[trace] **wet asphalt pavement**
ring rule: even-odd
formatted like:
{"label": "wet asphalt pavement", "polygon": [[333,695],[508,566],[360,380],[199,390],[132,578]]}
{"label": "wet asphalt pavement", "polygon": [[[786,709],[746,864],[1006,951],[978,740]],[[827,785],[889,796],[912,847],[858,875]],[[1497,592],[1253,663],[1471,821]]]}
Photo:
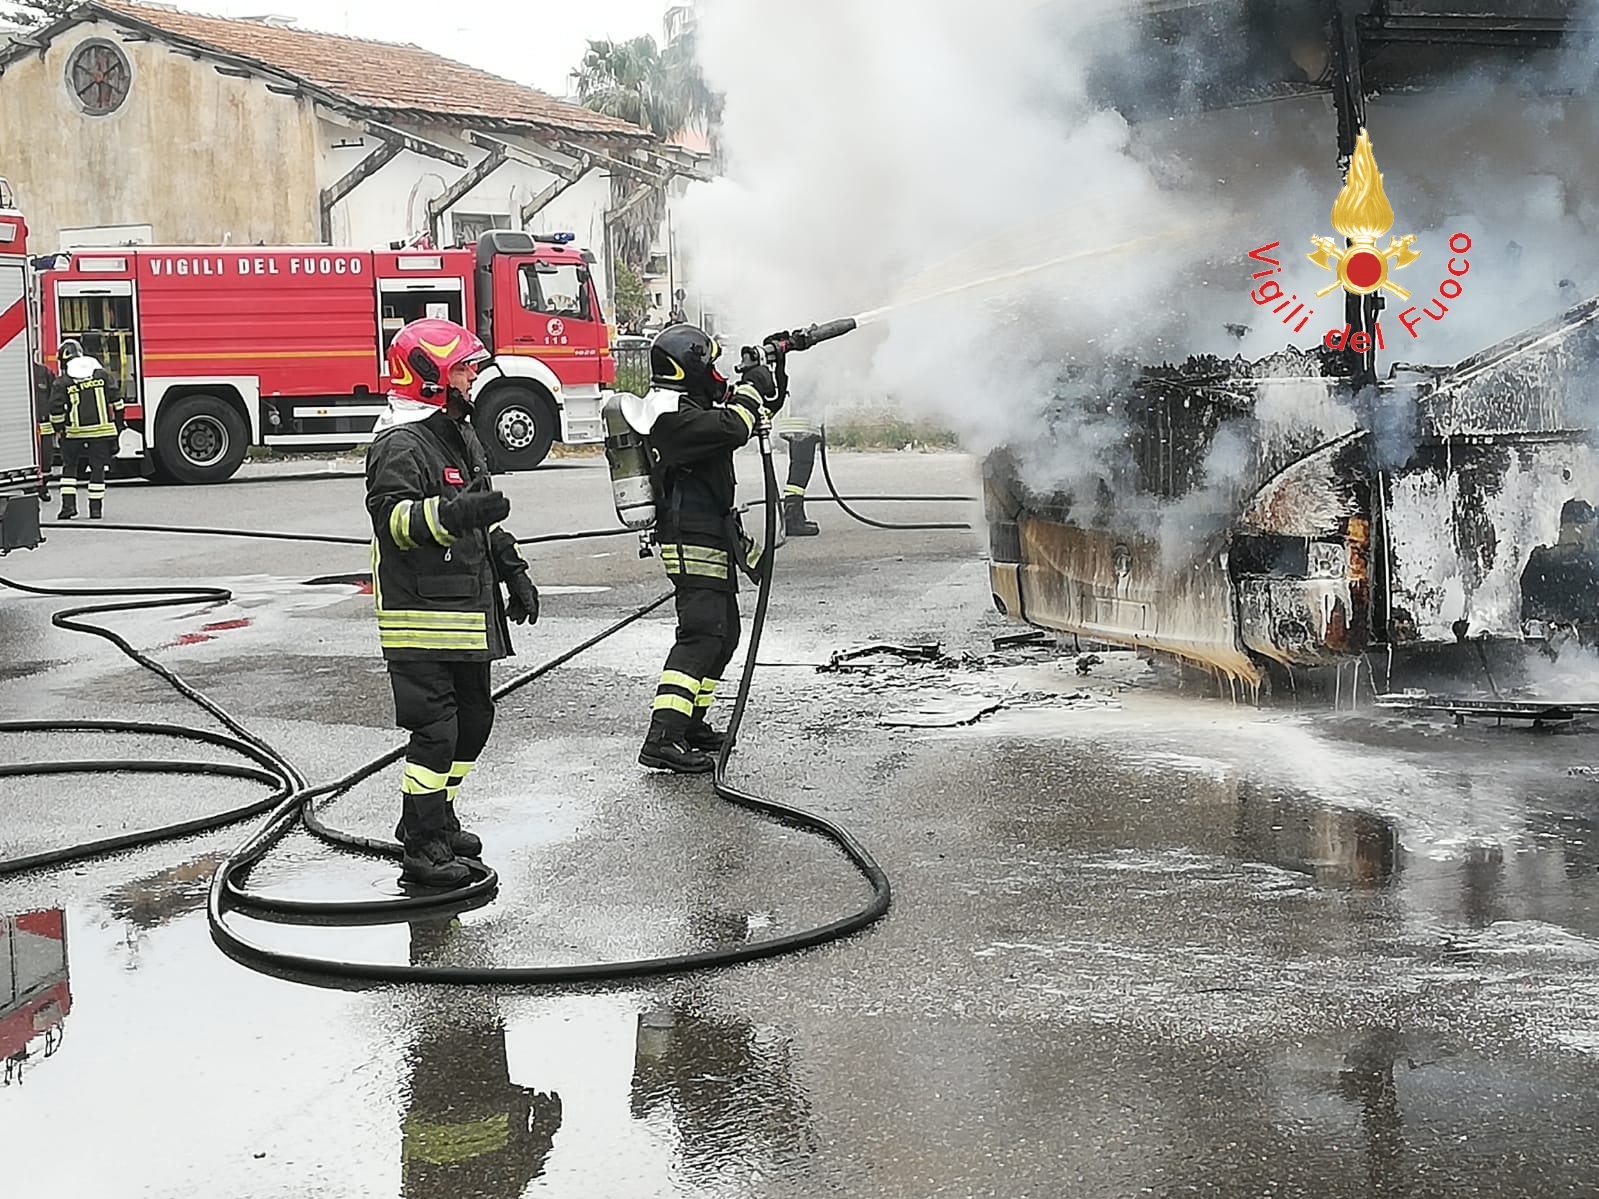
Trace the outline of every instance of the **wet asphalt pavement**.
{"label": "wet asphalt pavement", "polygon": [[[869,933],[811,952],[720,972],[602,988],[317,987],[248,971],[210,943],[203,900],[215,864],[250,825],[0,882],[0,964],[30,996],[0,1013],[7,1062],[0,1092],[0,1194],[74,1197],[513,1196],[1571,1196],[1599,1194],[1599,794],[1599,733],[1583,724],[1544,734],[1381,713],[1262,710],[1171,688],[1126,653],[1077,674],[1070,653],[992,650],[993,636],[1019,631],[991,611],[980,532],[879,533],[813,503],[823,536],[786,547],[733,782],[827,813],[865,841],[895,882],[895,909]],[[650,776],[633,762],[672,622],[659,612],[503,702],[494,739],[460,801],[503,881],[494,903],[454,918],[348,930],[238,922],[262,943],[370,961],[512,965],[616,959],[743,943],[831,920],[865,902],[866,888],[828,844],[720,804],[705,781]],[[72,530],[0,564],[0,573],[26,581],[203,582],[236,589],[232,605],[115,616],[115,627],[239,715],[317,780],[339,774],[397,742],[366,595],[330,578],[368,568],[362,549]],[[104,643],[49,626],[57,602],[0,592],[0,710],[7,718],[107,715],[209,726],[204,716]],[[0,780],[0,857],[244,804],[261,792],[250,782],[119,776]],[[554,655],[660,593],[659,567],[616,538],[541,546],[532,555],[545,613],[498,678]],[[359,480],[113,488],[112,520],[361,533]],[[520,535],[614,524],[602,463],[578,459],[506,481]],[[394,869],[294,834],[253,876],[259,888],[327,897],[395,895]],[[976,493],[973,464],[957,455],[839,455],[836,471],[847,491]],[[131,737],[6,736],[0,759],[217,755]],[[394,821],[393,769],[325,812],[341,828],[384,837]],[[833,651],[874,641],[942,644],[936,662],[878,658],[818,672]],[[969,506],[874,506],[888,520],[978,519]]]}

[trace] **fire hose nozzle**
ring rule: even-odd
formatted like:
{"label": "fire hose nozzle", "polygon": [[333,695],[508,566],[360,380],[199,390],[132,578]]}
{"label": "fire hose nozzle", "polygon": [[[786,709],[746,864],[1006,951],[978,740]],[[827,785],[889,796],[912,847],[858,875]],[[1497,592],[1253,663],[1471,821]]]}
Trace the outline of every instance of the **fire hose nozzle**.
{"label": "fire hose nozzle", "polygon": [[773,363],[790,353],[803,352],[822,342],[836,338],[853,331],[857,328],[857,319],[848,317],[809,326],[801,329],[771,334],[757,347],[744,347],[742,351],[743,362],[750,363],[756,362]]}
{"label": "fire hose nozzle", "polygon": [[821,342],[841,336],[855,330],[858,324],[854,318],[843,318],[818,324],[795,331],[788,336],[787,350],[793,352],[806,350]]}

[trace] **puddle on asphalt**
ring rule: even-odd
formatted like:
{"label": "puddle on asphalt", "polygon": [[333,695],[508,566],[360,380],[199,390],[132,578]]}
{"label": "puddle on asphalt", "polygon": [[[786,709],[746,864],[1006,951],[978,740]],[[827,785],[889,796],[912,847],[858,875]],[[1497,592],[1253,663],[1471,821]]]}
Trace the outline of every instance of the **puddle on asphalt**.
{"label": "puddle on asphalt", "polygon": [[[1,1009],[7,1058],[0,1103],[7,1184],[18,1193],[190,1196],[279,1193],[392,1195],[407,1199],[519,1199],[526,1194],[664,1196],[885,1193],[905,1146],[932,1146],[916,1177],[968,1154],[981,1171],[1060,1169],[1062,1152],[1103,1163],[1101,1145],[1059,1140],[1059,1122],[1085,1112],[1100,1136],[1148,1159],[1096,1194],[1130,1193],[1137,1177],[1164,1193],[1463,1194],[1456,1171],[1497,1196],[1579,1194],[1557,1184],[1592,1177],[1594,1150],[1585,1132],[1599,1115],[1583,1064],[1476,1051],[1457,1034],[1411,1030],[1401,1023],[1284,1031],[1240,1048],[1159,1043],[1113,1030],[928,1022],[919,1027],[799,1016],[801,1030],[745,1014],[719,994],[715,979],[676,980],[653,992],[539,995],[465,989],[348,994],[292,986],[235,968],[209,946],[201,913],[178,913],[177,906],[17,913],[0,921],[12,988],[32,997]],[[447,948],[453,921],[414,922],[403,934],[418,961]],[[123,933],[133,925],[149,938],[148,968],[128,969]],[[1461,1156],[1467,1139],[1486,1157],[1474,1164]],[[82,1152],[81,1130],[93,1128],[93,1153]],[[1343,1177],[1373,1188],[1338,1189]]]}
{"label": "puddle on asphalt", "polygon": [[[543,994],[424,988],[330,991],[253,973],[226,959],[210,942],[202,908],[217,856],[211,853],[117,882],[89,901],[0,918],[0,1036],[5,1062],[0,1127],[15,1146],[4,1166],[20,1193],[119,1194],[137,1177],[140,1195],[248,1194],[303,1189],[441,1199],[467,1194],[513,1199],[526,1193],[669,1196],[804,1193],[819,1164],[817,1117],[861,1119],[850,1088],[805,1081],[859,1069],[866,1091],[893,1087],[899,1115],[924,1113],[934,1138],[950,1135],[995,1080],[1050,1059],[1029,1043],[1023,1067],[1006,1061],[1005,1030],[986,1029],[994,1068],[939,1076],[939,1094],[905,1095],[898,1076],[874,1077],[871,1055],[831,1047],[826,1018],[811,1018],[801,1059],[792,1020],[752,1017],[720,994],[716,977],[629,991]],[[1056,853],[1088,870],[1128,870],[1130,878],[1193,865],[1180,890],[1244,863],[1299,886],[1372,899],[1373,918],[1449,931],[1444,965],[1538,972],[1562,962],[1586,976],[1599,956],[1599,820],[1573,802],[1528,803],[1513,837],[1462,844],[1447,854],[1407,852],[1403,822],[1209,764],[1153,754],[1147,776],[1128,769],[1092,801],[1069,803],[1048,766],[1038,765],[1024,809],[981,829],[994,842]],[[1140,1062],[1150,1086],[1191,1094],[1191,1108],[1221,1128],[1205,1145],[1259,1140],[1269,1161],[1285,1128],[1313,1183],[1364,1168],[1375,1186],[1410,1177],[1422,1152],[1446,1159],[1457,1130],[1479,1127],[1487,1098],[1513,1088],[1526,1105],[1504,1117],[1526,1144],[1555,1147],[1595,1111],[1561,1067],[1483,1054],[1457,1038],[1410,1031],[1394,1027],[1266,1034],[1232,1081],[1180,1056]],[[501,961],[509,924],[519,925],[516,960],[562,960],[529,913],[485,910],[449,918],[342,930],[246,922],[251,937],[290,949],[416,964]],[[696,938],[727,944],[750,936],[749,915],[708,909],[689,920]],[[1081,1064],[1089,1093],[1123,1084],[1092,1073],[1148,1050],[1140,1041]],[[1441,774],[1437,804],[1468,804],[1472,777]],[[373,896],[393,882],[389,866],[352,858]],[[76,1152],[63,1127],[97,1128],[95,1154]],[[1553,1129],[1538,1108],[1560,1098],[1572,1105]],[[1045,1045],[1057,1072],[1077,1050]],[[1171,1189],[1206,1179],[1173,1166]],[[1511,1179],[1497,1194],[1547,1194]],[[313,864],[291,857],[286,884]],[[1261,1194],[1243,1184],[1212,1194]]]}
{"label": "puddle on asphalt", "polygon": [[[812,1148],[809,1099],[797,1079],[788,1034],[730,1012],[692,981],[667,984],[656,993],[520,994],[467,989],[351,993],[299,986],[243,970],[212,948],[192,884],[216,863],[203,857],[115,889],[95,904],[17,913],[0,918],[0,1040],[5,1062],[0,1114],[8,1145],[5,1176],[22,1193],[179,1195],[260,1192],[313,1171],[326,1192],[448,1199],[464,1194],[513,1199],[542,1178],[573,1194],[742,1194],[803,1165]],[[451,955],[460,920],[442,917],[383,930],[399,958],[426,964]],[[69,1125],[96,1129],[94,1154],[74,1153]]]}
{"label": "puddle on asphalt", "polygon": [[1232,840],[1235,854],[1242,859],[1309,875],[1321,884],[1379,888],[1391,882],[1400,869],[1403,856],[1398,826],[1375,813],[1319,804],[1309,795],[1283,793],[1245,781],[1238,787]]}

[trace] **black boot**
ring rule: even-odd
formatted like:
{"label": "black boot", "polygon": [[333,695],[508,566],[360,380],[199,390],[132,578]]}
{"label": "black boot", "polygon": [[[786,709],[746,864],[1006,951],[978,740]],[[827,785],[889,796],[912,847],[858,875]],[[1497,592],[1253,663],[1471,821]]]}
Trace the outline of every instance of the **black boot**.
{"label": "black boot", "polygon": [[77,512],[76,497],[75,493],[63,493],[61,507],[57,515],[57,520],[68,520],[76,518]]}
{"label": "black boot", "polygon": [[[453,802],[446,800],[445,833],[454,856],[481,859],[482,841],[475,835],[462,829]],[[404,813],[395,830],[395,839],[404,843],[407,823],[412,806],[408,798],[403,809]]]}
{"label": "black boot", "polygon": [[433,888],[453,888],[465,885],[471,879],[471,871],[457,859],[450,845],[446,825],[446,801],[442,791],[427,794],[403,796],[401,820],[396,832],[403,846],[401,883]]}
{"label": "black boot", "polygon": [[814,536],[819,534],[819,526],[806,518],[803,496],[787,497],[784,502],[784,531],[786,536]]}
{"label": "black boot", "polygon": [[715,754],[720,752],[726,740],[725,734],[709,725],[698,713],[691,723],[683,738],[684,743],[691,749],[701,751],[707,754]]}
{"label": "black boot", "polygon": [[456,856],[477,859],[481,859],[482,845],[480,838],[473,833],[463,830],[456,813],[455,803],[446,800],[446,830],[450,847]]}
{"label": "black boot", "polygon": [[698,749],[691,748],[681,739],[673,736],[665,730],[652,726],[640,751],[638,761],[644,766],[686,774],[708,773],[714,770],[714,761]]}
{"label": "black boot", "polygon": [[91,498],[88,502],[88,515],[90,520],[99,520],[103,518],[103,500]]}

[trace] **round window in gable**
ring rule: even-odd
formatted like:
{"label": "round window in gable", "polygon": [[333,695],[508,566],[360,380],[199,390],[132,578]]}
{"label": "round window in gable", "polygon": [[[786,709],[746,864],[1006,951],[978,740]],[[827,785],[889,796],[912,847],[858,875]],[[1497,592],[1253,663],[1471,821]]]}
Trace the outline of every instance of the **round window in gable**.
{"label": "round window in gable", "polygon": [[106,115],[117,110],[125,101],[131,85],[131,67],[120,48],[109,41],[94,39],[83,43],[74,50],[67,65],[66,84],[79,107],[90,116]]}

